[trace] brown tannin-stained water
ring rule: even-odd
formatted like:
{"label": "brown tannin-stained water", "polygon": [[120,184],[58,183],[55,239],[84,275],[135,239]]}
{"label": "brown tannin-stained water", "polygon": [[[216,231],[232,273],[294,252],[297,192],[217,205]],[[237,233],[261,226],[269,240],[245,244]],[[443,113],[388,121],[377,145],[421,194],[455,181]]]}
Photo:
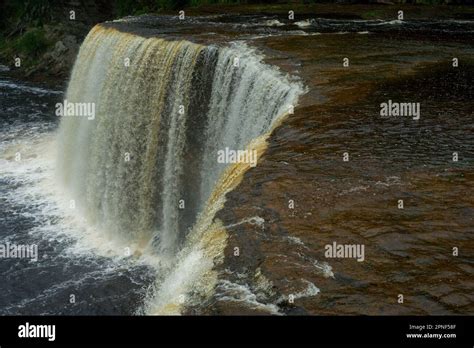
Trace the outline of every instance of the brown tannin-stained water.
{"label": "brown tannin-stained water", "polygon": [[[248,172],[239,188],[229,194],[226,207],[220,214],[225,222],[256,214],[265,221],[265,228],[239,225],[231,231],[223,269],[228,276],[222,283],[223,298],[233,298],[233,308],[219,301],[215,306],[222,313],[248,313],[248,305],[241,305],[237,300],[243,291],[228,283],[247,285],[263,303],[274,301],[280,304],[281,312],[291,314],[449,314],[470,313],[473,309],[473,201],[472,193],[474,156],[472,86],[473,66],[468,54],[472,50],[462,46],[425,43],[419,40],[405,40],[355,35],[293,38],[290,43],[281,38],[264,42],[271,49],[290,53],[290,59],[278,58],[274,60],[289,70],[297,71],[315,91],[302,98],[301,106],[272,135],[268,149],[258,167]],[[420,117],[380,117],[380,103],[391,101],[420,103]],[[335,244],[364,245],[364,259],[361,263],[355,258],[327,258],[325,246]],[[452,57],[459,57],[465,64],[462,69],[452,68]],[[331,268],[331,275],[316,266],[325,261]],[[235,246],[241,246],[241,255],[238,259],[232,254]],[[273,286],[265,286],[255,280],[263,277]],[[311,284],[316,285],[320,292],[311,297]],[[350,67],[343,68],[343,57],[350,57]],[[405,297],[403,305],[398,303],[400,293]],[[453,247],[460,251],[458,256],[453,256]],[[458,154],[458,162],[453,161],[454,152]],[[403,209],[399,209],[399,200],[403,200]],[[292,294],[295,303],[287,303]]]}

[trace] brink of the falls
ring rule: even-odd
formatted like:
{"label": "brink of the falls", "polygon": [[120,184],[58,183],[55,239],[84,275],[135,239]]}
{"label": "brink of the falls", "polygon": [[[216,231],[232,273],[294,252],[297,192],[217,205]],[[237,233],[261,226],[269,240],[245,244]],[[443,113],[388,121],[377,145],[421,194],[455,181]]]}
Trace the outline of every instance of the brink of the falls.
{"label": "brink of the falls", "polygon": [[95,103],[94,119],[78,116],[62,117],[59,134],[58,174],[62,187],[75,202],[79,214],[98,229],[127,243],[138,245],[141,251],[154,254],[169,265],[167,275],[160,278],[150,312],[172,312],[178,294],[188,291],[212,265],[212,258],[222,252],[222,228],[213,219],[215,213],[222,208],[226,193],[234,187],[248,168],[248,164],[222,164],[217,161],[217,151],[225,149],[256,149],[261,156],[265,140],[279,119],[292,109],[303,89],[299,83],[285,76],[277,69],[262,63],[262,57],[245,44],[236,42],[224,46],[195,44],[190,41],[141,36],[98,25],[91,30],[81,47],[73,69],[66,96],[67,103]]}

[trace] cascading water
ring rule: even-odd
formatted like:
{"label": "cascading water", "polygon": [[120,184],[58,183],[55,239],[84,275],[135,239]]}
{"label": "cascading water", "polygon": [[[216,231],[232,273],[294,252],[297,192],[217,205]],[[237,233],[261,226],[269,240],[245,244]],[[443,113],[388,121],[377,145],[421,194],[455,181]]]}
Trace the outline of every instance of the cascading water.
{"label": "cascading water", "polygon": [[250,164],[240,163],[229,165],[217,163],[217,151],[225,149],[254,149],[260,155],[265,147],[265,139],[277,122],[296,102],[303,89],[299,83],[290,81],[276,69],[261,62],[261,57],[243,43],[234,43],[227,47],[205,46],[182,40],[147,38],[99,25],[92,29],[81,48],[74,67],[66,98],[69,103],[94,103],[96,112],[94,119],[82,117],[62,117],[59,135],[58,173],[65,190],[87,222],[139,251],[154,254],[166,270],[166,275],[161,275],[155,292],[148,300],[145,311],[149,313],[175,312],[178,304],[177,295],[189,292],[212,267],[217,258],[221,257],[225,238],[224,228],[214,220],[215,213],[223,206],[225,194],[238,184]]}

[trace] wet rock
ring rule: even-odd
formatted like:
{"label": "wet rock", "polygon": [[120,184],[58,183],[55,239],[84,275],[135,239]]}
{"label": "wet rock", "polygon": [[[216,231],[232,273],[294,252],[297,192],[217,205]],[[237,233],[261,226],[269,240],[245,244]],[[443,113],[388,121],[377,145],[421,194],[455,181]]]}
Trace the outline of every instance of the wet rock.
{"label": "wet rock", "polygon": [[47,53],[43,57],[43,61],[37,69],[53,75],[64,76],[68,74],[72,68],[78,51],[80,46],[78,38],[72,35],[64,35],[61,39],[57,41],[55,45],[53,50]]}

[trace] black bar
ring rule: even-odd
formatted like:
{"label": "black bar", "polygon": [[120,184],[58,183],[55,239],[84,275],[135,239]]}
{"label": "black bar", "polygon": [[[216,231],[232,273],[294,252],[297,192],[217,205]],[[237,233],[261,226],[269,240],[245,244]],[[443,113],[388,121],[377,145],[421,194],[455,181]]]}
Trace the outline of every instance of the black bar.
{"label": "black bar", "polygon": [[[282,344],[294,346],[303,344],[318,345],[324,344],[353,345],[360,344],[430,346],[448,345],[452,347],[473,347],[473,316],[438,316],[422,317],[392,316],[370,317],[357,316],[347,317],[308,316],[296,317],[264,317],[260,316],[246,317],[237,316],[217,317],[210,316],[202,317],[179,316],[173,317],[152,316],[148,317],[60,317],[44,316],[30,317],[10,316],[0,318],[0,344],[1,348],[19,345],[23,346],[38,343],[50,345],[92,344],[105,345],[129,345],[134,346],[147,344],[162,345],[177,344],[204,345],[215,344],[223,345],[232,344]],[[18,338],[19,326],[27,323],[38,325],[55,325],[55,340],[51,342],[46,338]],[[427,338],[408,338],[406,334],[455,334],[457,337]]]}

